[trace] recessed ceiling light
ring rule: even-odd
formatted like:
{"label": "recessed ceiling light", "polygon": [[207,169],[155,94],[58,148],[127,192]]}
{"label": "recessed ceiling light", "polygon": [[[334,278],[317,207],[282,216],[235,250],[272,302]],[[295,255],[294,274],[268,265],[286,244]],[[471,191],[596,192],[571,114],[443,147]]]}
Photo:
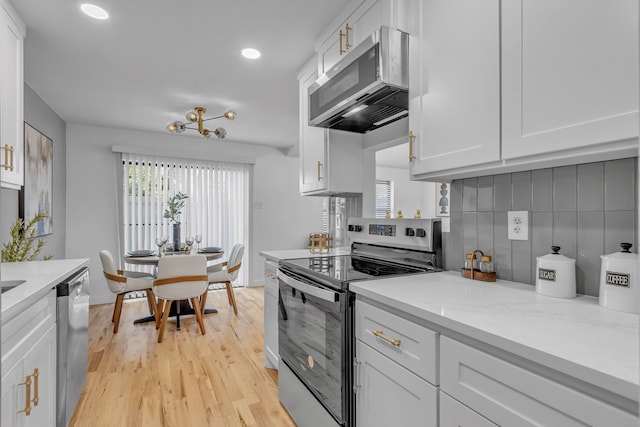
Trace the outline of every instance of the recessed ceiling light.
{"label": "recessed ceiling light", "polygon": [[102,8],[96,5],[91,4],[87,3],[81,4],[81,10],[87,15],[95,19],[103,20],[108,18],[109,14]]}
{"label": "recessed ceiling light", "polygon": [[242,55],[247,58],[252,59],[256,59],[260,57],[261,55],[260,51],[257,50],[252,48],[247,48],[242,50]]}

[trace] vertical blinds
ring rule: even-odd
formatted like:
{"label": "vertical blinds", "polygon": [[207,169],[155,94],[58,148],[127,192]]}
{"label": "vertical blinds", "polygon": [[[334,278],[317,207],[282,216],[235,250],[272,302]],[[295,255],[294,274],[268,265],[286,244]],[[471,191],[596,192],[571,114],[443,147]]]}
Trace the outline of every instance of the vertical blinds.
{"label": "vertical blinds", "polygon": [[[218,162],[184,159],[175,159],[128,153],[122,153],[123,169],[123,194],[124,250],[156,248],[155,239],[157,235],[166,235],[172,241],[172,224],[163,216],[169,197],[179,192],[185,193],[188,197],[180,217],[182,241],[186,236],[202,235],[202,246],[221,246],[228,254],[235,243],[245,244],[245,253],[249,253],[248,243],[249,229],[249,186],[251,165],[236,163]],[[245,267],[249,263],[244,263],[238,278],[238,283],[244,283]]]}

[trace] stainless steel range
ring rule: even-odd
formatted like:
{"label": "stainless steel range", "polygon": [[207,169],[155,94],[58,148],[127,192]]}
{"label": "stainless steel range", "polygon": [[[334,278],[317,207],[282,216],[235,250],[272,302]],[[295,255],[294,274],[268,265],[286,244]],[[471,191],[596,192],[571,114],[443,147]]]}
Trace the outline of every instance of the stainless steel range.
{"label": "stainless steel range", "polygon": [[422,274],[439,271],[442,265],[440,220],[426,219],[389,220],[352,218],[348,225],[348,237],[351,244],[350,255],[335,256],[328,255],[281,261],[278,269],[279,289],[279,349],[281,361],[279,368],[279,399],[300,427],[355,426],[353,382],[353,354],[355,342],[353,330],[355,295],[349,291],[349,284],[354,281],[367,280],[396,275]]}

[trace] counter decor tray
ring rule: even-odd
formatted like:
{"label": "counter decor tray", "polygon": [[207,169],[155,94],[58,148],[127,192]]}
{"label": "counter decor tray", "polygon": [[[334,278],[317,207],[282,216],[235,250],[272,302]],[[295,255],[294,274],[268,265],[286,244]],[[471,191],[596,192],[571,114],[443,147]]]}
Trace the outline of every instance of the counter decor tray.
{"label": "counter decor tray", "polygon": [[461,273],[462,277],[470,279],[488,282],[496,282],[496,273],[494,272],[489,273],[481,271],[477,269],[474,269],[473,272],[469,269],[462,268]]}

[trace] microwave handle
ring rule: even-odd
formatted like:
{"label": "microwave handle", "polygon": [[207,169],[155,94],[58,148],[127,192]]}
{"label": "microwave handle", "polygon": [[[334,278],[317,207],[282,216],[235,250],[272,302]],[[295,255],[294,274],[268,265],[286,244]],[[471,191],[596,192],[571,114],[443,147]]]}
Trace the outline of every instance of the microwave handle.
{"label": "microwave handle", "polygon": [[308,295],[310,295],[329,302],[337,302],[339,298],[339,294],[337,292],[326,290],[307,284],[287,275],[279,269],[277,273],[278,278],[288,285]]}

